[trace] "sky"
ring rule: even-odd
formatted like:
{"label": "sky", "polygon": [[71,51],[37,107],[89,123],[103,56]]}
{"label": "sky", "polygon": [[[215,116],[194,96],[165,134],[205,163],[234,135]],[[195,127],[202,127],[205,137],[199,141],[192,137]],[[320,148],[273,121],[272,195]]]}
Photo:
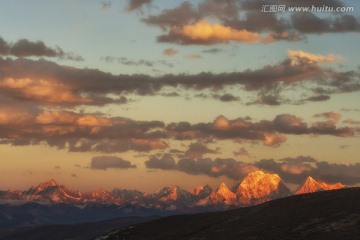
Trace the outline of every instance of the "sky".
{"label": "sky", "polygon": [[[124,188],[152,192],[169,185],[177,185],[188,190],[207,183],[215,189],[224,181],[230,188],[251,172],[257,170],[279,174],[282,179],[291,186],[299,186],[309,175],[329,183],[338,182],[351,186],[360,184],[360,150],[359,146],[360,126],[360,61],[358,47],[360,39],[360,5],[358,1],[320,0],[223,0],[174,1],[156,0],[62,0],[56,1],[34,0],[3,0],[0,15],[0,189],[26,189],[41,182],[52,179],[71,188],[86,191],[101,189]],[[290,7],[325,7],[333,8],[334,12],[295,10]],[[285,6],[285,11],[269,11],[280,6]]]}

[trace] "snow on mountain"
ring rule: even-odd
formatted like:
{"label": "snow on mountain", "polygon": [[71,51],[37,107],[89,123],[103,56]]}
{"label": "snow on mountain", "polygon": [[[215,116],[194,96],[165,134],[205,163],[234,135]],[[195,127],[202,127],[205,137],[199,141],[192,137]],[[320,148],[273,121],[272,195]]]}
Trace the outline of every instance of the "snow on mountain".
{"label": "snow on mountain", "polygon": [[[192,196],[194,202],[198,202],[202,200],[203,199],[208,198],[213,191],[211,187],[209,185],[205,185],[203,186],[199,186],[195,188],[190,192]],[[196,205],[204,205],[200,203]]]}
{"label": "snow on mountain", "polygon": [[208,196],[197,201],[196,205],[199,206],[224,206],[226,205],[226,201],[225,197],[218,193],[214,191],[212,191]]}
{"label": "snow on mountain", "polygon": [[340,183],[331,184],[318,180],[316,180],[309,176],[304,183],[295,193],[296,194],[302,194],[315,192],[320,191],[329,190],[340,189],[345,187],[346,186]]}
{"label": "snow on mountain", "polygon": [[225,183],[221,183],[221,184],[217,190],[216,193],[221,196],[225,199],[225,204],[228,205],[233,205],[236,198],[236,194],[229,190]]}
{"label": "snow on mountain", "polygon": [[[227,187],[225,183],[221,183],[218,189],[215,191],[208,185],[197,187],[189,192],[177,186],[171,186],[165,187],[157,192],[150,194],[145,193],[135,190],[119,189],[115,189],[111,192],[101,189],[85,193],[69,189],[63,185],[58,185],[54,179],[44,182],[25,191],[12,190],[0,191],[0,199],[6,201],[10,200],[29,201],[44,203],[60,203],[73,204],[79,206],[84,206],[91,204],[120,205],[124,207],[124,211],[131,208],[137,209],[138,208],[160,210],[178,210],[196,207],[205,207],[225,209],[231,206],[247,206],[262,203],[266,201],[291,195],[290,191],[285,184],[277,174],[270,174],[260,171],[256,171],[248,174],[240,183],[235,185],[236,189],[232,191]],[[330,184],[321,181],[317,181],[309,177],[295,194],[307,193],[325,190],[339,189],[345,187],[342,183]]]}
{"label": "snow on mountain", "polygon": [[172,185],[174,186],[170,186],[162,188],[162,189],[155,193],[148,195],[147,200],[149,200],[152,206],[156,205],[166,207],[169,209],[175,209],[179,207],[191,206],[193,203],[191,194],[187,191],[177,186]]}
{"label": "snow on mountain", "polygon": [[[199,187],[194,189],[193,192],[197,206],[225,206],[234,205],[236,202],[236,194],[229,190],[225,183],[222,183],[216,191],[213,191],[210,187],[204,188]],[[200,198],[201,197],[196,198],[198,196],[203,196]]]}
{"label": "snow on mountain", "polygon": [[119,197],[115,196],[108,191],[107,191],[104,189],[100,188],[100,189],[85,193],[83,196],[82,201],[85,202],[92,202],[106,204],[124,204],[125,202],[124,200]]}
{"label": "snow on mountain", "polygon": [[137,190],[135,190],[121,189],[116,188],[111,191],[112,195],[119,197],[129,203],[143,203],[144,201],[144,196],[145,198],[147,194],[139,191]]}
{"label": "snow on mountain", "polygon": [[21,200],[22,198],[22,192],[18,190],[9,190],[5,191],[0,191],[0,199],[9,200]]}
{"label": "snow on mountain", "polygon": [[58,185],[55,180],[52,180],[42,183],[35,187],[31,187],[29,190],[25,191],[21,194],[23,200],[32,201],[52,202],[71,203],[75,203],[80,201],[83,195],[81,192],[68,189],[68,188],[62,185]]}
{"label": "snow on mountain", "polygon": [[284,197],[291,195],[290,190],[286,187],[285,183],[281,180],[280,176],[276,174],[268,174],[261,171],[255,171],[248,174],[243,180],[238,187],[236,195],[237,195],[239,204],[242,205],[252,205],[262,203],[274,199]]}

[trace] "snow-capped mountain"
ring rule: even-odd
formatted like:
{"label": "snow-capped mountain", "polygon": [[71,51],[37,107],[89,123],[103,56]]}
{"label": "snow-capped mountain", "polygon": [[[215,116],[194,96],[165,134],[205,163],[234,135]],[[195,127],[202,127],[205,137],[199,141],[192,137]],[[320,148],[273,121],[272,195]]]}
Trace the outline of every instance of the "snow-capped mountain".
{"label": "snow-capped mountain", "polygon": [[9,200],[21,200],[22,198],[22,192],[18,190],[9,190],[5,191],[0,191],[0,199]]}
{"label": "snow-capped mountain", "polygon": [[161,206],[167,208],[175,209],[179,207],[188,207],[193,205],[193,203],[191,193],[177,186],[172,186],[164,187],[159,191],[147,196],[147,202],[150,202],[151,207],[152,206]]}
{"label": "snow-capped mountain", "polygon": [[124,200],[119,197],[114,195],[107,191],[101,188],[100,189],[83,194],[82,202],[92,202],[106,204],[124,204],[125,202]]}
{"label": "snow-capped mountain", "polygon": [[229,190],[225,183],[221,183],[221,184],[217,190],[216,193],[224,198],[225,204],[228,205],[233,205],[235,203],[236,195],[236,194]]}
{"label": "snow-capped mountain", "polygon": [[[54,179],[40,184],[25,191],[12,190],[0,191],[0,200],[18,200],[28,202],[36,202],[52,204],[57,203],[62,203],[76,205],[92,205],[100,204],[120,206],[125,211],[136,211],[140,209],[144,209],[153,211],[181,211],[182,209],[187,211],[192,208],[224,209],[236,206],[247,206],[262,203],[273,199],[285,197],[291,195],[290,191],[279,175],[266,173],[259,171],[249,173],[234,189],[237,191],[232,191],[222,182],[215,192],[209,185],[199,186],[189,192],[177,186],[171,186],[165,187],[154,193],[148,194],[135,190],[119,189],[115,189],[111,192],[101,189],[85,193],[67,188],[63,185],[58,185]],[[339,189],[345,187],[341,183],[330,184],[320,181],[316,181],[310,176],[295,194],[299,194],[325,190]]]}
{"label": "snow-capped mountain", "polygon": [[213,191],[208,185],[195,188],[192,192],[195,203],[196,206],[212,206],[216,207],[227,206],[235,205],[236,201],[236,194],[229,190],[225,183],[222,183],[216,191]]}
{"label": "snow-capped mountain", "polygon": [[252,205],[262,203],[274,199],[284,197],[291,195],[291,193],[284,182],[281,179],[279,175],[275,174],[268,174],[261,171],[255,171],[248,174],[238,186],[236,194],[238,199],[238,203],[241,205]]}
{"label": "snow-capped mountain", "polygon": [[32,201],[52,202],[71,203],[75,203],[80,202],[83,196],[83,192],[71,190],[63,185],[58,185],[55,180],[51,179],[52,180],[42,183],[35,187],[31,187],[29,190],[22,192],[21,197],[23,200]]}
{"label": "snow-capped mountain", "polygon": [[203,186],[199,186],[193,189],[190,193],[193,195],[194,199],[198,200],[209,196],[213,190],[212,189],[209,185],[205,185]]}
{"label": "snow-capped mountain", "polygon": [[296,194],[302,194],[315,192],[320,191],[329,190],[340,189],[345,187],[346,186],[340,183],[331,184],[318,180],[316,180],[309,176],[304,183],[295,193]]}
{"label": "snow-capped mountain", "polygon": [[147,195],[146,193],[136,190],[120,189],[116,188],[112,190],[111,194],[115,196],[119,197],[125,201],[129,203],[143,203],[144,201],[144,197],[148,196]]}

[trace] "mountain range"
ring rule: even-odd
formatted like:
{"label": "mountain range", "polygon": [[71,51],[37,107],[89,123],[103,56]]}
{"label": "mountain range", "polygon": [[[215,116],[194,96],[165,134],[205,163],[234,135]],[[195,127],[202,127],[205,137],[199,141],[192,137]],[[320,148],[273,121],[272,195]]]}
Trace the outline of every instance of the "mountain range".
{"label": "mountain range", "polygon": [[219,211],[241,207],[246,207],[293,195],[343,188],[346,187],[340,183],[330,184],[309,177],[299,188],[296,192],[291,192],[279,175],[267,173],[260,171],[250,172],[239,184],[230,190],[223,182],[215,191],[208,185],[196,187],[189,192],[177,186],[167,186],[156,192],[148,194],[136,190],[120,189],[115,189],[111,192],[101,189],[85,193],[70,189],[63,185],[59,185],[54,179],[32,187],[24,191],[14,190],[0,191],[0,230],[37,226],[47,224],[72,224],[84,222],[94,222],[119,217],[142,216],[164,216],[178,214]]}
{"label": "mountain range", "polygon": [[266,173],[262,171],[255,171],[250,173],[235,187],[235,191],[230,190],[225,183],[221,183],[218,189],[214,190],[208,185],[197,187],[191,191],[187,191],[177,186],[171,186],[165,187],[154,193],[149,194],[135,190],[121,189],[115,189],[111,192],[101,189],[85,193],[76,190],[72,190],[63,185],[59,185],[54,179],[40,184],[24,191],[14,190],[0,191],[0,200],[10,202],[14,200],[18,202],[35,202],[45,204],[51,204],[58,203],[83,205],[92,203],[114,205],[130,205],[151,208],[170,210],[185,208],[211,206],[249,206],[292,195],[344,188],[345,186],[340,183],[331,184],[308,177],[295,193],[291,192],[279,175],[275,174]]}
{"label": "mountain range", "polygon": [[303,239],[338,239],[347,240],[360,239],[360,207],[359,203],[360,197],[360,188],[348,188],[330,191],[320,191],[315,193],[295,195],[244,208],[239,208],[222,211],[192,214],[166,216],[134,217],[121,217],[98,222],[87,222],[76,224],[47,225],[0,231],[0,240],[36,240],[43,239],[62,240],[66,239],[71,240],[135,240],[140,239],[144,240],[191,239],[215,239],[232,239]]}

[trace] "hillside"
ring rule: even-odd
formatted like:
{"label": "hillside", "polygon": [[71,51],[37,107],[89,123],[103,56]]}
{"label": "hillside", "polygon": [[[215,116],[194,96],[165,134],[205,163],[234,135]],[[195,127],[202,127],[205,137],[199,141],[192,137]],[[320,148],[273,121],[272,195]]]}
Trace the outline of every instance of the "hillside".
{"label": "hillside", "polygon": [[150,222],[127,228],[115,233],[104,239],[111,240],[124,239],[131,240],[136,240],[141,239],[145,240],[188,239],[196,240],[205,239],[212,239],[216,240],[221,239],[247,239],[251,240],[262,239],[360,239],[360,188],[350,188],[338,190],[325,191],[288,197],[267,202],[256,206],[226,211],[222,212],[187,215],[171,216]]}
{"label": "hillside", "polygon": [[133,224],[137,224],[155,219],[159,217],[124,217],[98,222],[93,222],[74,224],[69,224],[49,225],[33,227],[22,228],[14,230],[10,230],[0,231],[0,240],[40,240],[44,239],[59,240],[87,240],[98,236],[106,233],[112,230],[128,226]]}

